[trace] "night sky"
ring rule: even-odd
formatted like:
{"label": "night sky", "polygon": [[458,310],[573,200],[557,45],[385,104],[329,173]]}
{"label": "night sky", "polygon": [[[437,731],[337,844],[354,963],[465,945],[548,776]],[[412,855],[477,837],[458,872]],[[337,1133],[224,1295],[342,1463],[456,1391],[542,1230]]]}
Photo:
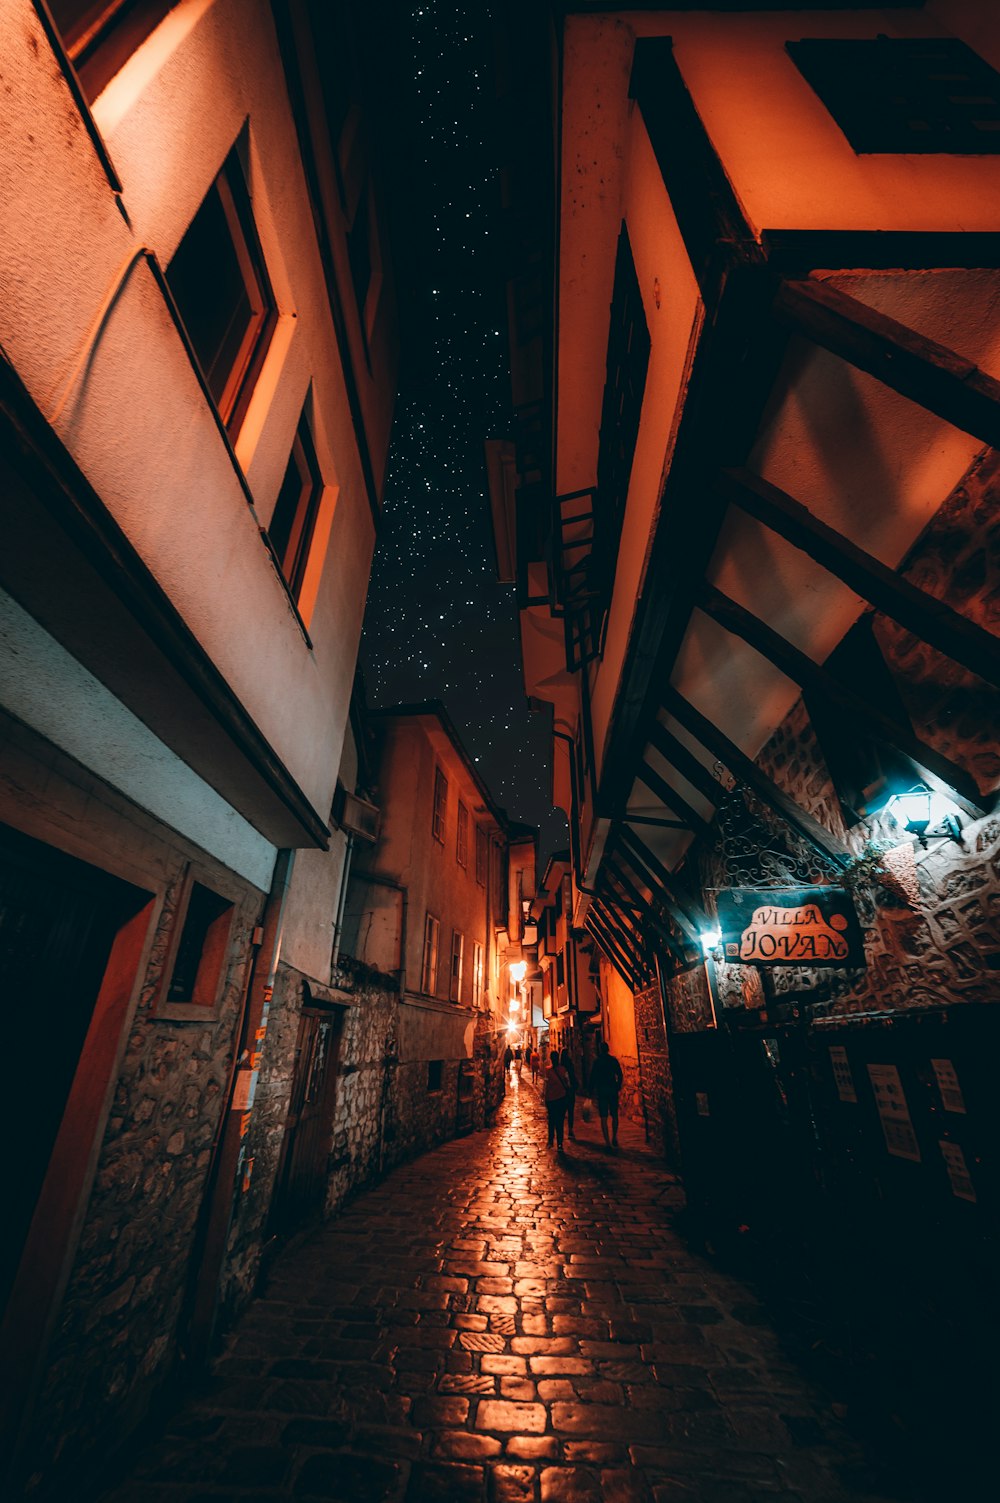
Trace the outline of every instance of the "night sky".
{"label": "night sky", "polygon": [[404,357],[384,505],[365,621],[362,661],[371,706],[441,698],[491,791],[512,818],[541,826],[542,855],[567,843],[565,818],[551,809],[548,718],[528,711],[521,676],[514,587],[497,583],[482,441],[510,432],[510,397],[503,283],[498,251],[498,186],[490,146],[494,92],[488,6],[436,2],[397,9],[396,83],[390,144],[391,244],[400,297]]}

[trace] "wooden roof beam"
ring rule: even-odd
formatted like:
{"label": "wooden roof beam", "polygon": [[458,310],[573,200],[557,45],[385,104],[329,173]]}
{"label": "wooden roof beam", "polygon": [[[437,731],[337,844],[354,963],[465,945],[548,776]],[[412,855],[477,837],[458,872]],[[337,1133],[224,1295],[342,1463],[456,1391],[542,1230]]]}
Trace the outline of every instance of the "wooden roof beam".
{"label": "wooden roof beam", "polygon": [[651,725],[650,738],[657,751],[677,769],[685,779],[717,808],[727,792],[706,766],[657,719]]}
{"label": "wooden roof beam", "polygon": [[692,941],[697,942],[701,933],[710,926],[708,918],[698,906],[692,901],[641,838],[624,824],[619,831],[621,841],[634,865],[637,861],[646,871],[648,880],[655,880],[663,896],[664,904],[679,927]]}
{"label": "wooden roof beam", "polygon": [[814,560],[881,612],[957,663],[995,686],[1000,686],[1000,639],[895,572],[813,515],[805,506],[767,481],[740,468],[720,472],[716,488],[728,500]]}
{"label": "wooden roof beam", "polygon": [[669,923],[659,911],[654,898],[644,899],[627,872],[622,870],[614,856],[606,862],[606,869],[612,877],[616,879],[623,889],[642,905],[644,916],[653,926],[658,937],[667,948],[679,958],[683,958],[679,944],[669,927]]}
{"label": "wooden roof beam", "polygon": [[638,984],[635,972],[629,962],[604,929],[593,910],[588,914],[586,925],[593,938],[607,958],[633,991],[637,990]]}
{"label": "wooden roof beam", "polygon": [[731,771],[737,780],[747,786],[790,827],[836,867],[843,869],[850,865],[851,853],[847,846],[775,784],[771,778],[736,746],[714,723],[704,716],[671,685],[663,693],[663,707]]}
{"label": "wooden roof beam", "polygon": [[695,834],[707,834],[710,826],[659,773],[642,759],[636,770],[635,776],[671,809],[683,819],[686,825]]}
{"label": "wooden roof beam", "polygon": [[966,806],[966,812],[979,816],[982,812],[978,787],[971,775],[919,739],[908,726],[902,726],[852,690],[838,681],[764,622],[711,586],[705,585],[699,597],[697,606],[727,630],[742,639],[800,687],[817,695],[855,721],[864,733],[908,757]]}
{"label": "wooden roof beam", "polygon": [[1000,447],[1000,383],[959,354],[873,309],[826,282],[811,279],[781,281],[774,302],[775,313],[811,341],[874,376],[877,380],[988,445]]}

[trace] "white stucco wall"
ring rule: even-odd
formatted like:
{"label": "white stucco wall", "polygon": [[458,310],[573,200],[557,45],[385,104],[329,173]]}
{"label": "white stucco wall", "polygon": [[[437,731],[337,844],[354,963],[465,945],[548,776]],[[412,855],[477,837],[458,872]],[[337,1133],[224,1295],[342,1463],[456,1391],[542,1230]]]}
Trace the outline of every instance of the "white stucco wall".
{"label": "white stucco wall", "polygon": [[[56,428],[93,486],[312,804],[324,817],[329,810],[344,732],[374,535],[269,6],[262,0],[182,0],[96,102],[93,110],[123,183],[126,225],[29,0],[11,0],[0,13],[0,47],[7,87],[0,97],[0,206],[0,343],[40,407],[49,415],[64,401]],[[91,327],[133,253],[147,246],[165,266],[246,121],[249,134],[249,182],[257,226],[282,318],[235,449],[252,487],[255,510],[251,510],[150,269],[142,258],[131,267],[98,332]],[[309,626],[315,649],[309,651],[258,532],[273,508],[303,401],[312,390],[319,457],[335,497],[326,563]],[[90,337],[93,351],[69,385]]]}

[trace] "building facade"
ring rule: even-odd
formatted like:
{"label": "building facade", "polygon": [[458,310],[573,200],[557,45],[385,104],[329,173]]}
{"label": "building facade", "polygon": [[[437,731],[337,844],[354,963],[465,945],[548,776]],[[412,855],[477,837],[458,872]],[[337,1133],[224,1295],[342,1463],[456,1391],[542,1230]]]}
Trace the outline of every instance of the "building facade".
{"label": "building facade", "polygon": [[[20,999],[15,1048],[45,1062],[31,1081],[5,1251],[3,1357],[5,1476],[37,1496],[77,1478],[137,1424],[167,1377],[200,1357],[255,1283],[288,1144],[293,1099],[314,1089],[324,1037],[315,1004],[328,996],[348,834],[332,814],[338,778],[353,791],[358,768],[348,712],[391,422],[396,363],[392,276],[382,239],[379,188],[349,7],[215,0],[94,7],[16,1],[4,7],[0,258],[3,505],[0,830],[5,988]],[[325,1189],[327,1154],[318,1134],[307,1152],[299,1129],[300,1169],[313,1188],[280,1222],[308,1212]],[[276,1067],[275,1039],[294,1038],[286,1071]]]}
{"label": "building facade", "polygon": [[533,898],[535,835],[511,823],[494,802],[442,706],[436,702],[372,712],[375,799],[381,815],[377,842],[359,851],[352,868],[341,955],[342,961],[389,980],[395,1000],[391,1097],[396,1120],[411,1124],[408,1152],[482,1125],[494,1114],[504,1088],[502,1057],[511,1020],[510,1005],[519,995],[510,970],[521,960],[522,904]]}
{"label": "building facade", "polygon": [[[910,7],[566,7],[546,25],[550,70],[517,74],[501,55],[500,91],[518,112],[505,174],[514,422],[488,453],[500,569],[517,580],[526,693],[553,716],[553,801],[570,815],[573,926],[586,928],[603,954],[602,1011],[635,1054],[637,1087],[649,1136],[684,1168],[690,1204],[717,1244],[752,1226],[827,1265],[838,1246],[840,1279],[873,1234],[887,1263],[907,1257],[906,1291],[879,1289],[898,1315],[933,1262],[984,1298],[997,1192],[996,1113],[980,1067],[997,1026],[997,735],[996,444],[1000,436],[1000,326],[997,322],[1000,26],[989,7],[934,0]],[[966,1296],[928,1314],[927,1372],[941,1355]],[[548,153],[536,148],[549,117],[559,122]],[[733,930],[735,893],[752,919]]]}

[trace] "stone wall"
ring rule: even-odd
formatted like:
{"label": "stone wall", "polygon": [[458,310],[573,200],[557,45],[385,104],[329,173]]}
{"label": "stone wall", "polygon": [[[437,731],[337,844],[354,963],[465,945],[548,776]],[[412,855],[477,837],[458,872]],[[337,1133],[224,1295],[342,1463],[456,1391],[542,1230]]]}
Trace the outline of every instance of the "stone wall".
{"label": "stone wall", "polygon": [[676,1155],[676,1125],[671,1068],[661,1000],[657,985],[635,992],[635,1011],[636,1031],[639,1050],[639,1070],[642,1107],[648,1138],[657,1150],[673,1161]]}
{"label": "stone wall", "polygon": [[617,1056],[622,1068],[624,1079],[619,1099],[619,1110],[621,1115],[642,1125],[646,1122],[643,1108],[642,1085],[639,1059],[632,1057]]}
{"label": "stone wall", "polygon": [[59,1314],[39,1397],[31,1446],[36,1468],[33,1484],[42,1487],[51,1468],[71,1469],[75,1458],[110,1446],[143,1414],[153,1390],[169,1372],[176,1355],[179,1321],[190,1271],[190,1257],[225,1092],[250,949],[250,932],[259,919],[262,895],[249,889],[237,907],[221,1006],[214,1021],[178,1023],[156,1018],[155,1004],[162,982],[186,864],[178,855],[165,898],[117,1084],[76,1257]]}

